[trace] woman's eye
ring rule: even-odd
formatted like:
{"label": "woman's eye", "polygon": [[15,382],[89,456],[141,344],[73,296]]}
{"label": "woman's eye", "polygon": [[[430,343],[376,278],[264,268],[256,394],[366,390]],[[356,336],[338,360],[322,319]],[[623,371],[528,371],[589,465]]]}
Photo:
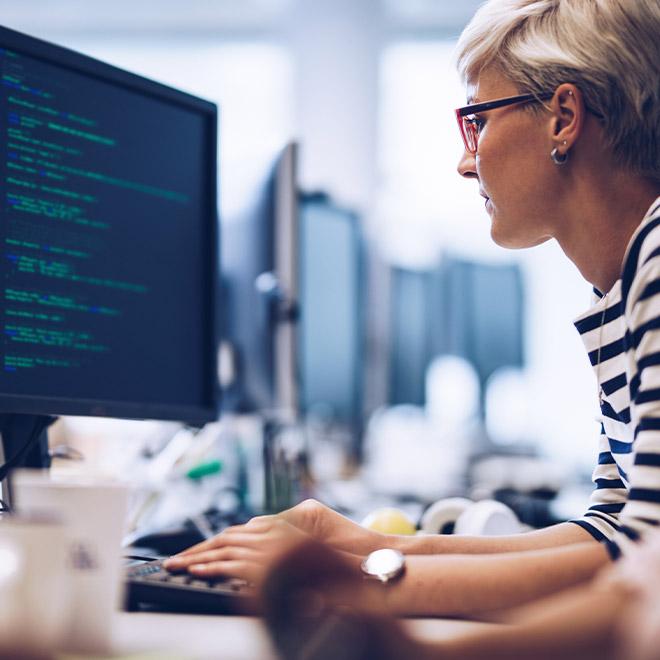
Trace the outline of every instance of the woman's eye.
{"label": "woman's eye", "polygon": [[478,117],[473,117],[470,121],[473,125],[477,132],[478,133],[480,133],[482,129],[485,124],[485,119]]}

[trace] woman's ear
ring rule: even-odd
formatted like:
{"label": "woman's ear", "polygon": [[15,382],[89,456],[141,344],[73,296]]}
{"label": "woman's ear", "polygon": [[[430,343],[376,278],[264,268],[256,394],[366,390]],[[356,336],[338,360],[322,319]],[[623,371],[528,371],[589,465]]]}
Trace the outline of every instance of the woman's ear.
{"label": "woman's ear", "polygon": [[552,119],[550,125],[552,133],[551,138],[554,147],[564,154],[574,146],[582,132],[586,110],[582,94],[579,89],[573,83],[564,83],[557,87],[554,95],[549,104],[549,108],[552,114]]}

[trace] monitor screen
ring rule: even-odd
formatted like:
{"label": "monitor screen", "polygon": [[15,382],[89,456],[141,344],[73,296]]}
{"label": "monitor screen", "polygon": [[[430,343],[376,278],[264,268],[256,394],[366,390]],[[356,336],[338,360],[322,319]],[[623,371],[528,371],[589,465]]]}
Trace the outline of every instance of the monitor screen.
{"label": "monitor screen", "polygon": [[431,272],[393,268],[391,275],[390,341],[388,402],[391,405],[408,404],[421,406],[425,404],[425,374],[433,356],[431,316],[432,292],[432,276]]}
{"label": "monitor screen", "polygon": [[5,29],[0,29],[0,157],[2,320],[0,411],[7,412],[102,415],[191,421],[211,420],[217,416],[215,308],[217,261],[216,158],[217,110],[212,104],[78,54]]}
{"label": "monitor screen", "polygon": [[300,326],[299,330],[301,407],[304,412],[327,416],[329,420],[354,426],[360,421],[362,397],[362,302],[360,236],[357,216],[336,206],[321,195],[303,200],[300,212]]}
{"label": "monitor screen", "polygon": [[416,271],[393,268],[392,278],[390,380],[389,403],[425,405],[425,374],[432,360],[438,356],[450,354],[465,358],[476,370],[483,390],[488,379],[500,366],[524,366],[523,333],[524,303],[522,274],[517,264],[489,264],[445,255],[438,268],[431,271]]}
{"label": "monitor screen", "polygon": [[293,319],[288,312],[295,303],[297,294],[295,289],[297,226],[296,145],[291,143],[276,154],[264,153],[250,157],[249,163],[232,162],[234,186],[225,188],[222,217],[222,252],[224,301],[228,312],[225,316],[222,333],[230,344],[234,362],[233,379],[225,391],[224,409],[242,412],[268,411],[292,406],[295,398],[295,364],[293,350]]}
{"label": "monitor screen", "polygon": [[[233,378],[226,390],[223,406],[228,409],[243,411],[272,407],[274,403],[274,343],[273,327],[268,298],[257,287],[258,278],[265,273],[274,273],[275,189],[275,160],[268,159],[266,164],[253,165],[248,171],[253,179],[238,191],[243,197],[222,212],[222,251],[224,300],[231,312],[225,316],[223,334],[231,344],[234,365]],[[225,202],[229,204],[226,198],[239,193],[225,189]]]}
{"label": "monitor screen", "polygon": [[463,357],[471,362],[477,372],[483,390],[489,377],[499,368],[505,366],[520,367],[524,366],[524,296],[522,271],[517,264],[498,264],[482,263],[458,258],[447,255],[443,260],[436,277],[432,309],[433,321],[434,354],[449,353]]}

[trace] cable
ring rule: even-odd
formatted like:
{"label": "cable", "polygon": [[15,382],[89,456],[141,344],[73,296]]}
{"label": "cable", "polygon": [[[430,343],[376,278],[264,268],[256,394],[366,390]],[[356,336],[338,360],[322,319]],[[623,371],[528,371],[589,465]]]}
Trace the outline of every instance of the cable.
{"label": "cable", "polygon": [[33,446],[40,436],[43,431],[54,422],[58,418],[47,416],[37,417],[31,434],[28,440],[23,447],[0,467],[0,482],[4,480],[10,471],[17,466]]}

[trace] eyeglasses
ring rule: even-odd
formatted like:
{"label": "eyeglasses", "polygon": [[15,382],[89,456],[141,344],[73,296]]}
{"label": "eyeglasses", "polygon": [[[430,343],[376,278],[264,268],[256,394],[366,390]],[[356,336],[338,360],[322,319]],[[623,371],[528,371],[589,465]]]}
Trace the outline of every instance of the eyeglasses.
{"label": "eyeglasses", "polygon": [[479,135],[484,121],[474,115],[509,105],[539,102],[552,98],[555,92],[548,92],[539,95],[531,94],[527,94],[493,100],[481,103],[473,104],[462,107],[455,110],[457,120],[462,138],[466,149],[469,153],[476,154],[478,145]]}

